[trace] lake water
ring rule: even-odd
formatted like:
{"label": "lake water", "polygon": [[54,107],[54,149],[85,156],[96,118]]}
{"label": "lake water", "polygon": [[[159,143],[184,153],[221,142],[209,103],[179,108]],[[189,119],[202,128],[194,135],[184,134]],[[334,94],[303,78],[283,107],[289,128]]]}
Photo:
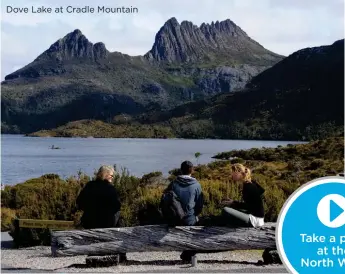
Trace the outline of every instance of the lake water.
{"label": "lake water", "polygon": [[[275,147],[279,145],[293,144],[298,142],[266,141],[228,140],[196,140],[174,139],[113,139],[107,138],[103,139],[95,138],[50,138],[26,137],[19,135],[1,135],[1,176],[2,184],[9,185],[20,183],[28,179],[38,177],[44,174],[51,173],[58,174],[64,178],[75,175],[81,170],[91,176],[101,164],[115,165],[127,168],[131,174],[138,176],[154,171],[160,171],[167,175],[170,170],[178,167],[182,161],[189,160],[196,164],[194,154],[198,152],[202,153],[198,161],[203,164],[213,161],[211,157],[220,152],[238,149],[244,149],[266,147]],[[52,145],[62,149],[51,149]]]}

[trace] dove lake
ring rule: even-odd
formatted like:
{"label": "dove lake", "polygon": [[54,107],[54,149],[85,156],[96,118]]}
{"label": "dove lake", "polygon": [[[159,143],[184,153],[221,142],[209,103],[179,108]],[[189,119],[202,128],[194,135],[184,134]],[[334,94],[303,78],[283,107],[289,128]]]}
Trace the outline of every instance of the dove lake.
{"label": "dove lake", "polygon": [[[75,175],[80,171],[90,175],[103,164],[127,168],[132,175],[139,176],[155,171],[160,171],[166,176],[171,169],[178,168],[182,161],[189,160],[196,164],[205,164],[215,160],[211,157],[218,153],[232,150],[268,147],[275,147],[282,145],[301,143],[290,141],[264,141],[242,140],[174,139],[133,139],[121,138],[117,139],[107,138],[62,138],[40,137],[25,137],[21,135],[1,135],[1,157],[2,165],[1,180],[3,185],[11,185],[23,182],[28,179],[38,177],[44,174],[51,173],[57,174],[64,178]],[[201,156],[196,160],[195,152],[200,152]]]}

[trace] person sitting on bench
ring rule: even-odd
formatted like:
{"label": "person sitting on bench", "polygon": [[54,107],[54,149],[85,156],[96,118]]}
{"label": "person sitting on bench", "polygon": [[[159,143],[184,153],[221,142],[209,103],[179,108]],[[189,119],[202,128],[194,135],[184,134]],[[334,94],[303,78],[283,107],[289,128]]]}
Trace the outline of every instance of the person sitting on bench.
{"label": "person sitting on bench", "polygon": [[[84,211],[81,220],[81,224],[84,229],[107,228],[117,227],[120,215],[121,204],[119,200],[117,192],[113,184],[113,182],[115,171],[112,166],[101,166],[97,172],[96,179],[87,183],[78,196],[76,203],[78,209]],[[125,253],[120,253],[120,260],[122,262],[127,260]]]}
{"label": "person sitting on bench", "polygon": [[[192,175],[193,171],[193,164],[189,161],[184,161],[181,165],[181,174],[173,181],[170,184],[164,192],[161,201],[161,205],[163,216],[169,225],[178,226],[176,225],[191,226],[197,225],[198,220],[198,215],[202,212],[203,206],[203,195],[201,185]],[[192,257],[196,254],[196,251],[185,250],[180,256],[181,260],[190,262]]]}
{"label": "person sitting on bench", "polygon": [[236,182],[242,183],[243,185],[242,196],[243,202],[230,200],[226,200],[221,203],[225,206],[223,209],[222,216],[226,224],[237,226],[260,227],[264,225],[264,208],[262,196],[265,191],[256,181],[252,180],[251,175],[250,169],[241,164],[235,164],[231,166],[232,174],[232,179]]}

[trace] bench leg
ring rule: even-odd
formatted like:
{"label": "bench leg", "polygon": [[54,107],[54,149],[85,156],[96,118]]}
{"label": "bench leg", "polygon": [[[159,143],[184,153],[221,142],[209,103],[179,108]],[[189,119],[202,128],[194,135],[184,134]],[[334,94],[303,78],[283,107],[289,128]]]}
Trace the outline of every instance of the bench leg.
{"label": "bench leg", "polygon": [[86,259],[86,265],[89,267],[107,267],[112,266],[119,265],[120,261],[120,255],[116,254],[112,255],[102,256],[88,256]]}
{"label": "bench leg", "polygon": [[197,257],[195,254],[193,257],[192,255],[191,261],[192,267],[196,267],[197,265]]}

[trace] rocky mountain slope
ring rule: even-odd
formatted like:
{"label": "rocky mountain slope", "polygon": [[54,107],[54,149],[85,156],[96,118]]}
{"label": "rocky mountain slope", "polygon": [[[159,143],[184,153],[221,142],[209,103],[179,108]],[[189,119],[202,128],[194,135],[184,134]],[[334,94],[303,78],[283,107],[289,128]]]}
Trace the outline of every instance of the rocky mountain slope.
{"label": "rocky mountain slope", "polygon": [[109,52],[103,43],[92,43],[77,29],[57,41],[47,50],[26,66],[6,76],[1,84],[2,92],[2,133],[29,132],[57,127],[71,121],[83,119],[97,119],[109,121],[115,116],[122,113],[134,115],[154,109],[166,110],[190,101],[198,100],[222,93],[227,93],[241,89],[254,76],[283,59],[283,57],[268,51],[250,37],[230,20],[208,24],[202,24],[199,28],[190,22],[185,21],[179,24],[175,18],[170,18],[157,33],[152,49],[143,56],[132,57],[118,52]]}
{"label": "rocky mountain slope", "polygon": [[330,45],[299,50],[253,78],[247,85],[243,92],[217,95],[209,100],[204,100],[183,105],[168,112],[159,112],[142,115],[140,119],[142,124],[159,123],[163,125],[168,124],[175,128],[180,137],[231,138],[276,139],[315,139],[344,133],[344,38]]}
{"label": "rocky mountain slope", "polygon": [[156,36],[154,44],[152,48],[144,57],[150,60],[163,61],[170,63],[189,62],[200,62],[205,63],[222,60],[226,63],[231,64],[243,63],[256,65],[260,64],[264,66],[268,65],[277,60],[280,56],[274,53],[268,51],[255,41],[250,38],[242,29],[229,19],[224,21],[207,24],[204,23],[199,27],[188,21],[183,21],[180,25],[175,18],[171,18],[159,31]]}
{"label": "rocky mountain slope", "polygon": [[[101,137],[161,137],[206,138],[252,139],[309,140],[344,134],[344,40],[340,40],[328,46],[303,49],[294,53],[272,67],[253,78],[242,92],[223,93],[210,98],[189,103],[179,106],[168,111],[153,111],[132,117],[128,116],[118,116],[109,124],[92,121],[82,121],[70,123],[53,131],[35,133],[34,136],[86,136],[90,135]],[[140,134],[136,133],[140,127]],[[103,129],[97,132],[97,128]]]}

